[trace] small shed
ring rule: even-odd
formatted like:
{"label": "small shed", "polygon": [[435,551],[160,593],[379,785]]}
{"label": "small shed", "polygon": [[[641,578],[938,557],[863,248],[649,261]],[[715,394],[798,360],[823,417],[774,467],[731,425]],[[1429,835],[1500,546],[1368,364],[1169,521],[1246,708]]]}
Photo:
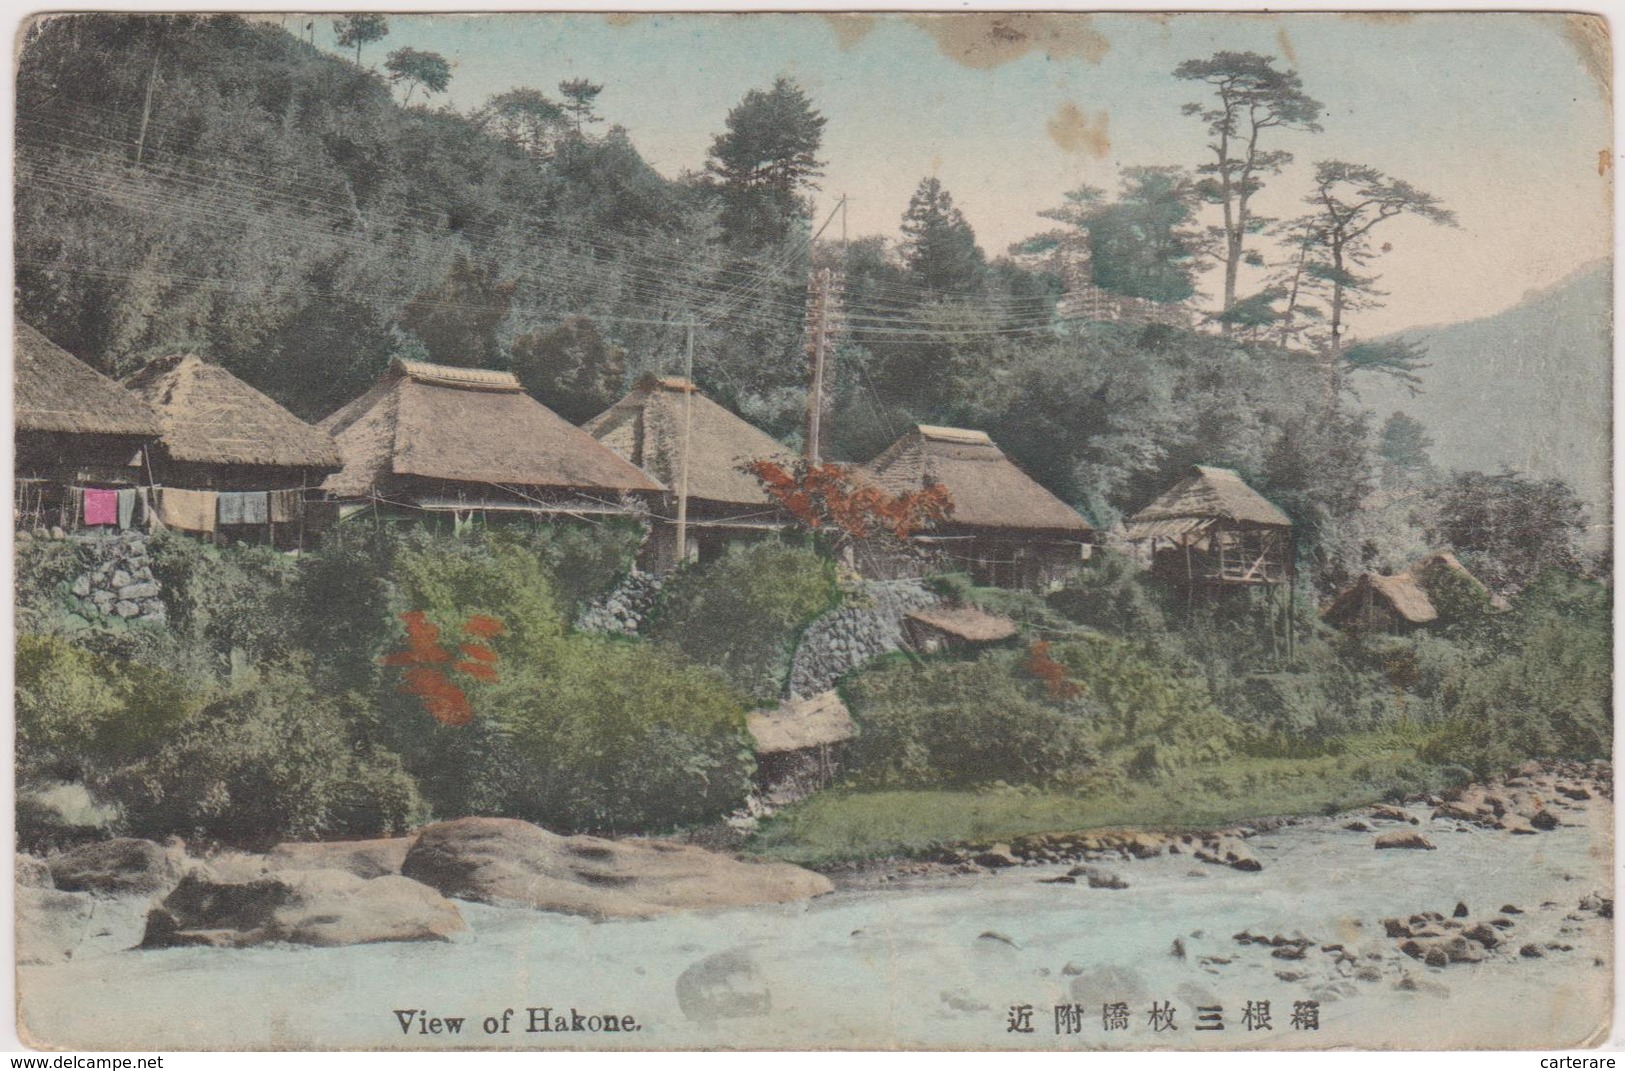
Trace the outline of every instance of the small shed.
{"label": "small shed", "polygon": [[321,421],[320,427],[332,435],[342,457],[342,467],[322,484],[327,493],[350,506],[401,509],[449,515],[459,519],[476,515],[560,516],[627,515],[665,489],[623,458],[531,397],[512,373],[396,360],[374,388]]}
{"label": "small shed", "polygon": [[838,771],[842,746],[856,734],[856,727],[847,708],[834,689],[810,697],[789,699],[774,708],[750,713],[747,717],[747,729],[752,738],[757,759],[759,791],[770,804],[781,805],[804,797],[831,781]]}
{"label": "small shed", "polygon": [[163,432],[151,453],[152,472],[159,490],[159,519],[171,528],[240,539],[264,537],[281,545],[299,545],[313,526],[308,506],[322,480],[339,468],[340,456],[332,438],[224,369],[195,355],[181,354],[156,359],[126,379],[128,389],[147,401],[158,414]]}
{"label": "small shed", "polygon": [[30,325],[14,319],[15,356],[13,390],[14,433],[15,519],[20,526],[53,525],[72,527],[83,519],[83,493],[86,488],[131,493],[146,485],[145,448],[162,432],[157,415],[145,401],[55,344]]}
{"label": "small shed", "polygon": [[909,613],[904,620],[904,628],[909,647],[922,654],[972,651],[1006,642],[1017,636],[1020,630],[1011,618],[972,607],[934,607]]}
{"label": "small shed", "polygon": [[1293,572],[1292,521],[1229,468],[1196,465],[1178,482],[1125,522],[1126,539],[1148,547],[1153,571],[1186,590],[1214,590],[1227,586],[1288,584]]}
{"label": "small shed", "polygon": [[1491,594],[1465,567],[1453,553],[1441,551],[1427,555],[1396,574],[1367,573],[1337,595],[1322,612],[1322,617],[1328,624],[1355,631],[1371,631],[1401,634],[1436,623],[1443,616],[1430,590],[1430,582],[1436,583],[1436,570],[1447,570],[1482,598],[1487,609],[1494,611],[1505,609],[1505,601]]}
{"label": "small shed", "polygon": [[681,377],[650,377],[605,411],[582,425],[585,431],[669,489],[664,499],[655,567],[674,565],[677,555],[673,526],[679,489],[686,483],[686,524],[692,553],[703,561],[728,542],[782,529],[790,522],[744,465],[762,459],[790,465],[795,455],[775,439],[699,391],[691,381]]}
{"label": "small shed", "polygon": [[884,490],[897,496],[937,484],[946,488],[953,506],[947,519],[930,530],[913,535],[910,540],[933,552],[932,566],[969,572],[978,583],[993,586],[1042,588],[1057,583],[1087,556],[1095,538],[1095,530],[1080,514],[1020,469],[984,431],[919,424],[862,469],[863,474]]}

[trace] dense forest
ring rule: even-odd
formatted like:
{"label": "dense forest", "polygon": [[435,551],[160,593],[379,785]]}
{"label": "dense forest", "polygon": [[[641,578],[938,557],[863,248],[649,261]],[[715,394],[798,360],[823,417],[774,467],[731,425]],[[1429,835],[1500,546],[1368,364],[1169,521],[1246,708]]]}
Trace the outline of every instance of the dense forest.
{"label": "dense forest", "polygon": [[[1584,758],[1607,753],[1607,610],[1606,563],[1583,558],[1584,509],[1562,481],[1436,468],[1426,427],[1401,413],[1377,423],[1357,392],[1375,377],[1425,389],[1426,356],[1413,342],[1359,339],[1357,313],[1379,301],[1383,223],[1402,214],[1450,227],[1447,205],[1364,162],[1317,161],[1297,219],[1259,219],[1251,200],[1266,184],[1288,181],[1284,129],[1311,138],[1330,111],[1271,56],[1222,52],[1168,72],[1189,86],[1190,159],[1123,171],[1118,189],[1073,189],[1012,249],[989,255],[941,182],[925,176],[893,234],[834,241],[815,203],[828,118],[794,81],[747,87],[717,125],[704,171],[666,177],[648,166],[582,71],[559,70],[557,85],[513,87],[465,114],[437,103],[454,72],[434,53],[390,46],[383,16],[339,16],[340,55],[271,25],[234,16],[77,15],[42,18],[28,28],[18,74],[16,245],[18,314],[69,350],[119,376],[177,350],[204,354],[310,420],[359,395],[395,356],[512,370],[539,400],[577,422],[605,408],[643,373],[678,369],[692,332],[695,376],[704,391],[794,446],[807,408],[807,281],[825,267],[839,278],[828,454],[866,461],[915,421],[983,428],[1030,473],[1105,529],[1199,463],[1234,467],[1297,524],[1303,643],[1294,666],[1238,635],[1258,607],[1240,604],[1192,618],[1111,553],[1050,597],[965,590],[958,597],[1015,615],[1070,691],[1049,689],[1019,652],[974,661],[880,665],[846,686],[862,729],[853,784],[1113,783],[1236,758],[1320,761],[1388,733],[1408,765],[1354,764],[1363,792],[1485,770],[1527,748]],[[589,830],[647,829],[718,817],[742,800],[752,771],[742,712],[779,689],[798,630],[851,594],[815,549],[767,542],[687,572],[663,594],[649,637],[621,642],[576,633],[568,623],[628,567],[637,533],[542,528],[458,540],[419,531],[344,531],[300,559],[160,535],[151,549],[174,625],[159,631],[90,626],[63,593],[82,563],[64,542],[36,539],[19,549],[19,756],[25,783],[81,782],[120,806],[126,828],[240,837],[378,832],[436,814],[511,813]],[[1368,569],[1395,568],[1447,545],[1497,594],[1526,598],[1493,620],[1474,595],[1433,635],[1368,642],[1335,638],[1315,621],[1315,603]],[[450,634],[495,614],[501,683],[469,685],[483,715],[458,728],[434,723],[397,690],[404,614]],[[1094,320],[1056,312],[1081,286],[1152,313]]]}

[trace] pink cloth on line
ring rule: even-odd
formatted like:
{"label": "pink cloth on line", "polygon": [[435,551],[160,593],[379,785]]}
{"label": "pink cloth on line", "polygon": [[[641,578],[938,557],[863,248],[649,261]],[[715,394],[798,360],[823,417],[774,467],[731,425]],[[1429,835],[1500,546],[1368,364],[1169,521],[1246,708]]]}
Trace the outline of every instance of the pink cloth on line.
{"label": "pink cloth on line", "polygon": [[118,519],[118,498],[116,490],[91,489],[87,488],[84,494],[84,516],[83,523],[87,525],[109,525],[116,524]]}

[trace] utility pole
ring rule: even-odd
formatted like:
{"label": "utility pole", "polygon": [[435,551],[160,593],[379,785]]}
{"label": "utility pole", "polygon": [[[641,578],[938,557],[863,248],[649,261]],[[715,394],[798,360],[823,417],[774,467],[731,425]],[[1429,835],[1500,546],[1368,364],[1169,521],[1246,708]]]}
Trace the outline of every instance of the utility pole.
{"label": "utility pole", "polygon": [[677,561],[679,565],[687,560],[687,510],[692,407],[694,342],[694,322],[690,319],[686,325],[686,350],[683,405],[683,422],[679,468],[676,529]]}
{"label": "utility pole", "polygon": [[833,274],[828,268],[815,273],[813,281],[813,365],[811,386],[809,392],[807,433],[804,453],[808,463],[816,465],[821,461],[821,420],[824,374],[828,328],[829,305],[832,294]]}

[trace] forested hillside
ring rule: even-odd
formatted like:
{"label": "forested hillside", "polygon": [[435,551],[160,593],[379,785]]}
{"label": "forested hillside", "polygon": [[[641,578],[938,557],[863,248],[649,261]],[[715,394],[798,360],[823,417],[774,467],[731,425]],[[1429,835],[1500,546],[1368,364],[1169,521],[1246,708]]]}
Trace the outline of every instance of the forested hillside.
{"label": "forested hillside", "polygon": [[[339,17],[346,54],[326,52],[276,26],[232,16],[82,16],[42,18],[26,34],[18,81],[17,289],[20,314],[67,348],[117,375],[180,349],[215,360],[307,418],[319,418],[362,391],[395,355],[514,370],[537,397],[575,421],[591,417],[646,371],[679,369],[690,337],[700,387],[792,446],[799,444],[807,397],[807,286],[815,268],[839,273],[826,453],[866,461],[916,420],[983,427],[1027,470],[1104,527],[1144,504],[1193,461],[1234,467],[1297,520],[1307,577],[1325,592],[1372,564],[1392,564],[1424,543],[1426,519],[1361,517],[1382,469],[1383,436],[1356,392],[1381,379],[1415,377],[1419,349],[1355,339],[1347,317],[1380,299],[1372,227],[1399,213],[1448,226],[1452,215],[1429,194],[1365,165],[1319,161],[1300,220],[1255,221],[1248,200],[1292,158],[1277,145],[1285,130],[1315,133],[1324,106],[1270,56],[1221,52],[1170,71],[1192,94],[1189,161],[1124,170],[1118,190],[1079,187],[1034,223],[1033,239],[990,256],[939,180],[925,177],[894,233],[836,241],[828,199],[814,212],[828,118],[794,81],[739,87],[739,105],[717,117],[705,171],[662,176],[643,161],[631,132],[596,112],[600,85],[567,70],[555,86],[517,86],[462,114],[435,102],[455,73],[436,54],[389,47],[382,17]],[[1080,285],[1179,317],[1058,319],[1056,298]],[[1205,143],[1203,131],[1245,127],[1241,98],[1255,101],[1253,155]],[[1207,271],[1225,280],[1216,312],[1194,312]],[[1247,294],[1243,269],[1262,268],[1269,285]]]}

